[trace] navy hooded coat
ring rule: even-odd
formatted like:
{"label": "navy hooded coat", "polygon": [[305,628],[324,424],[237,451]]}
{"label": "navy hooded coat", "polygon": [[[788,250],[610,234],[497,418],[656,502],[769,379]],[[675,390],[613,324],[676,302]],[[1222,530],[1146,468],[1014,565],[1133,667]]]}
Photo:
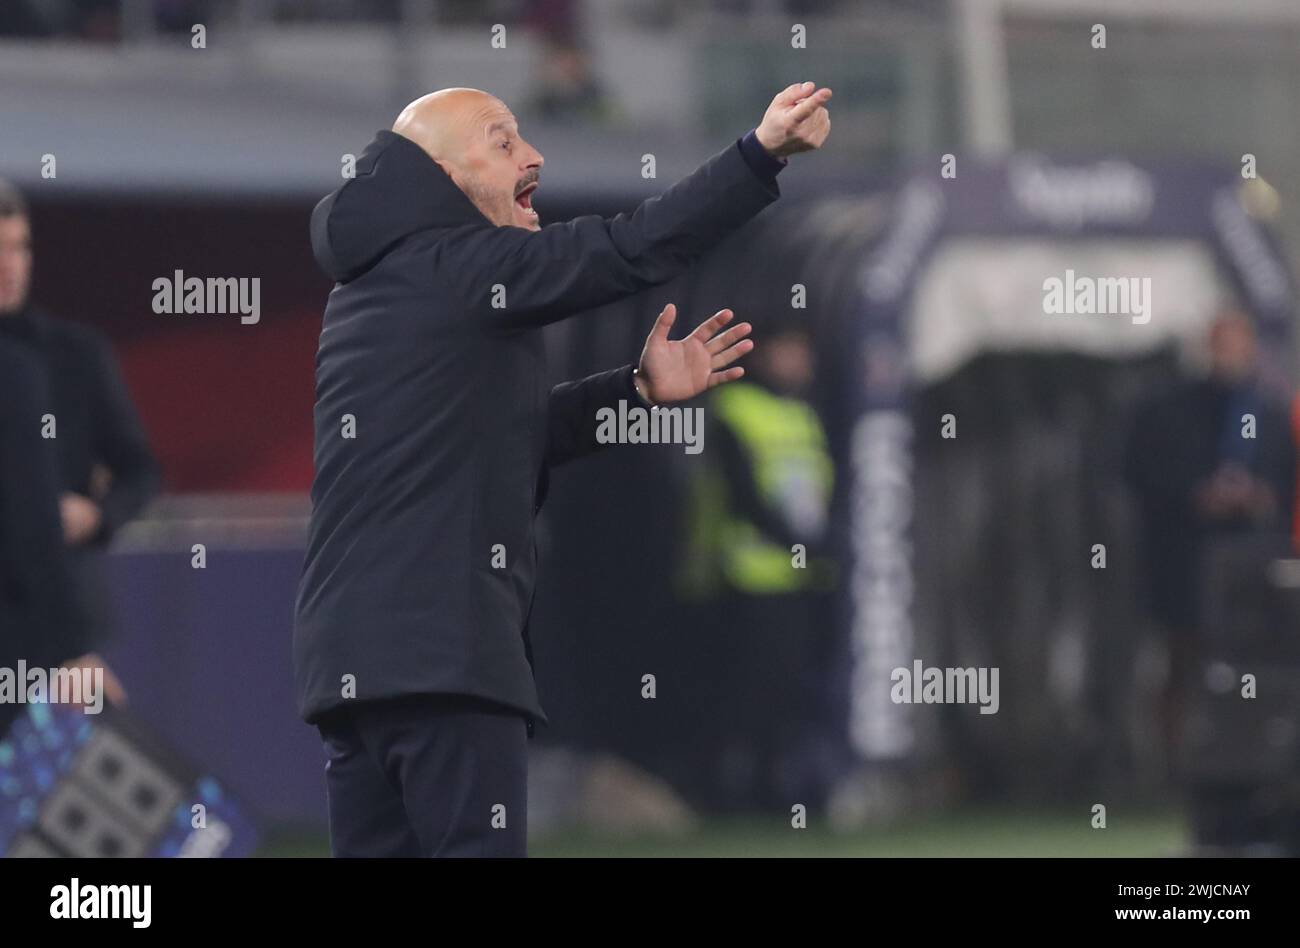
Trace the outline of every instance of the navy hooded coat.
{"label": "navy hooded coat", "polygon": [[313,509],[296,611],[294,658],[299,712],[309,722],[347,702],[426,694],[471,694],[521,710],[530,721],[546,719],[535,688],[527,629],[536,578],[534,519],[544,499],[548,468],[596,450],[597,409],[636,398],[631,366],[549,388],[540,327],[669,281],[780,195],[774,179],[751,159],[753,132],[635,211],[609,219],[589,216],[532,230],[494,226],[423,149],[398,134],[381,130],[357,162],[356,175],[319,203],[311,218],[315,259],[336,282],[326,305],[317,358]]}

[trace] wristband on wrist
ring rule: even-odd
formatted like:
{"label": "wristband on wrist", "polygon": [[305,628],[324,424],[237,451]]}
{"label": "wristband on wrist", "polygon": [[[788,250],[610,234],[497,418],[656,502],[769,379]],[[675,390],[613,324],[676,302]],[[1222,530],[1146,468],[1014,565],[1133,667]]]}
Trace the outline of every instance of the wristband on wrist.
{"label": "wristband on wrist", "polygon": [[639,367],[634,367],[632,374],[632,387],[638,399],[647,407],[655,407],[655,403],[649,399],[647,395],[643,394],[637,383],[638,378],[644,382],[644,377],[640,375]]}

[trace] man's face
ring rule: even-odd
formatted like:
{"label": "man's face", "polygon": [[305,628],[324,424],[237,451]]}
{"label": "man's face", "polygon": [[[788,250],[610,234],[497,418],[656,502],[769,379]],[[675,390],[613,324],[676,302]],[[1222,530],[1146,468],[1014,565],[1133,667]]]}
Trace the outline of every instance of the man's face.
{"label": "man's face", "polygon": [[31,235],[28,219],[22,215],[0,216],[0,316],[15,312],[25,304],[29,290],[32,266]]}
{"label": "man's face", "polygon": [[488,219],[498,226],[515,226],[533,230],[540,230],[540,221],[531,201],[544,161],[540,153],[521,137],[513,114],[500,101],[493,100],[471,113],[462,130],[461,148],[455,160],[440,162],[458,185]]}
{"label": "man's face", "polygon": [[815,372],[813,349],[807,335],[800,332],[782,332],[762,341],[760,350],[762,354],[757,367],[762,377],[777,391],[790,395],[800,395],[806,393],[813,380]]}
{"label": "man's face", "polygon": [[1257,349],[1253,324],[1248,316],[1234,312],[1220,317],[1213,325],[1210,332],[1210,347],[1213,373],[1218,377],[1233,382],[1243,381],[1251,376],[1255,368]]}

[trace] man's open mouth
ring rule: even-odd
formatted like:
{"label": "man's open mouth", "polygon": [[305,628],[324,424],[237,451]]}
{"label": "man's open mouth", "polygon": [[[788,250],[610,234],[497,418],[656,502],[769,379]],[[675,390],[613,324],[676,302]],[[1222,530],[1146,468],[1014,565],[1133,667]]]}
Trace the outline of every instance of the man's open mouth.
{"label": "man's open mouth", "polygon": [[515,199],[516,204],[527,213],[536,216],[536,212],[532,205],[532,195],[538,186],[535,182],[525,186]]}

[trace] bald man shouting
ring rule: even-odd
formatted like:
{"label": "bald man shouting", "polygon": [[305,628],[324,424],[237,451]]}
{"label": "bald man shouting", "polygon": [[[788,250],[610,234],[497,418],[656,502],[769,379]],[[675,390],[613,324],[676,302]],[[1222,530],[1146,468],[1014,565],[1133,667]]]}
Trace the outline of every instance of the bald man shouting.
{"label": "bald man shouting", "polygon": [[534,684],[528,626],[536,579],[534,519],[545,498],[550,468],[597,450],[597,412],[622,401],[647,406],[683,401],[744,373],[734,362],[752,348],[748,326],[721,310],[680,341],[668,339],[677,311],[664,308],[637,364],[548,389],[541,327],[672,279],[779,196],[775,177],[790,155],[820,147],[829,134],[828,91],[803,82],[777,94],[758,127],[629,215],[541,225],[531,199],[542,180],[543,158],[525,139],[506,104],[476,89],[444,89],[414,102],[364,150],[352,178],[318,204],[311,218],[312,247],[318,263],[337,282],[326,305],[317,359],[313,509],[293,639],[299,711],[324,737],[332,849],[336,856],[448,856],[526,854],[526,742],[545,715]]}

